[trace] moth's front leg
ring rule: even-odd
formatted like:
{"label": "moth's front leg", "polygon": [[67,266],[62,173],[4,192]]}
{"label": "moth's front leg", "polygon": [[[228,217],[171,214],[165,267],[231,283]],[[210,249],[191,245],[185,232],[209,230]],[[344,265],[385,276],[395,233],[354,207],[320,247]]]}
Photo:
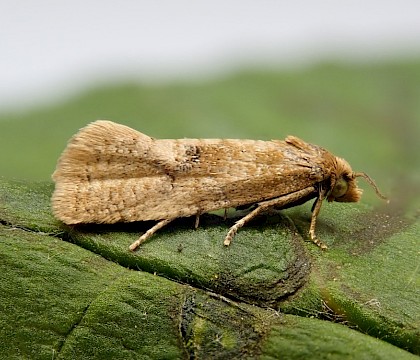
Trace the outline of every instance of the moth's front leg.
{"label": "moth's front leg", "polygon": [[281,196],[277,198],[261,202],[256,205],[259,205],[255,209],[245,216],[237,221],[229,230],[229,231],[225,238],[224,243],[225,246],[229,246],[232,240],[239,229],[262,212],[270,208],[277,207],[283,207],[289,204],[297,201],[307,196],[316,191],[314,187],[310,185],[310,187],[288,194]]}
{"label": "moth's front leg", "polygon": [[320,210],[323,201],[325,197],[325,193],[321,190],[320,193],[313,206],[311,221],[309,233],[310,238],[312,242],[313,242],[323,250],[326,250],[328,247],[322,241],[318,239],[315,233],[316,224],[316,220]]}

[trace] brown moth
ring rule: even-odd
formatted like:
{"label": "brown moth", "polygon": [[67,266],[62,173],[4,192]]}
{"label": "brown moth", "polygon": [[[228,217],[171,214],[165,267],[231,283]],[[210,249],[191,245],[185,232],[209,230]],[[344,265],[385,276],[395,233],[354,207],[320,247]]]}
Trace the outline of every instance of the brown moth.
{"label": "brown moth", "polygon": [[134,250],[159,229],[179,217],[196,216],[197,227],[200,215],[208,211],[254,205],[254,209],[235,223],[229,230],[223,243],[228,246],[240,227],[265,210],[286,208],[298,205],[315,198],[309,231],[310,239],[321,248],[327,248],[315,235],[316,220],[323,200],[343,202],[358,202],[363,191],[357,187],[356,177],[364,177],[380,197],[384,198],[371,178],[364,173],[354,172],[345,160],[335,156],[321,147],[307,143],[297,137],[289,136],[284,140],[267,141],[223,139],[154,139],[131,128],[109,121],[98,120],[80,130],[69,142],[58,162],[57,167],[52,177],[55,182],[55,190],[52,197],[52,209],[57,218],[67,224],[128,222],[154,220],[159,221],[129,247]]}

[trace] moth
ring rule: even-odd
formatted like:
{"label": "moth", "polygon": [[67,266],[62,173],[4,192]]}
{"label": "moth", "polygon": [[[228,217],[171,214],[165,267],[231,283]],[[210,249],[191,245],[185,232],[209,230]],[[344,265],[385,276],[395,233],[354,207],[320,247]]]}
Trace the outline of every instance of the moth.
{"label": "moth", "polygon": [[328,247],[315,236],[316,222],[323,200],[342,202],[358,202],[363,191],[357,186],[357,178],[362,177],[373,187],[378,196],[385,199],[372,179],[364,172],[353,172],[350,166],[344,159],[335,156],[323,148],[306,142],[294,136],[289,136],[284,140],[261,141],[257,140],[222,139],[155,139],[126,126],[109,121],[98,120],[83,128],[72,137],[58,161],[56,169],[52,176],[55,183],[55,189],[52,198],[53,215],[66,224],[131,222],[154,220],[158,222],[129,247],[132,251],[161,228],[177,218],[196,216],[195,226],[198,227],[200,214],[221,209],[249,207],[251,211],[231,226],[224,240],[224,245],[228,246],[239,229],[259,214],[270,209],[282,209],[302,204],[314,198],[308,237],[323,250]]}

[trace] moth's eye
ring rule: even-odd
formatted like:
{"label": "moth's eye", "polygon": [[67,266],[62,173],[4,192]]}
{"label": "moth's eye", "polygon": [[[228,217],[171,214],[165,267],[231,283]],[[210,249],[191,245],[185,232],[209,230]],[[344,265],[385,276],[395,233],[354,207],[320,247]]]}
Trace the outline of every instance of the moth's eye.
{"label": "moth's eye", "polygon": [[348,189],[348,184],[346,180],[342,178],[340,178],[336,183],[334,188],[333,189],[331,194],[334,198],[338,198],[346,194],[346,193]]}

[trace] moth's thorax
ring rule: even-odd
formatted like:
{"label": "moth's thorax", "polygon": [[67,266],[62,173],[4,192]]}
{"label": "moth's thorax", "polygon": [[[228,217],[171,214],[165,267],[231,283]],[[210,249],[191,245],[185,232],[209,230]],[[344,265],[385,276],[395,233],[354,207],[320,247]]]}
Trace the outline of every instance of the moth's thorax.
{"label": "moth's thorax", "polygon": [[331,189],[327,197],[327,201],[348,202],[357,202],[360,200],[362,193],[362,189],[358,188],[356,178],[353,171],[347,161],[339,157],[335,157],[335,172],[332,176]]}

